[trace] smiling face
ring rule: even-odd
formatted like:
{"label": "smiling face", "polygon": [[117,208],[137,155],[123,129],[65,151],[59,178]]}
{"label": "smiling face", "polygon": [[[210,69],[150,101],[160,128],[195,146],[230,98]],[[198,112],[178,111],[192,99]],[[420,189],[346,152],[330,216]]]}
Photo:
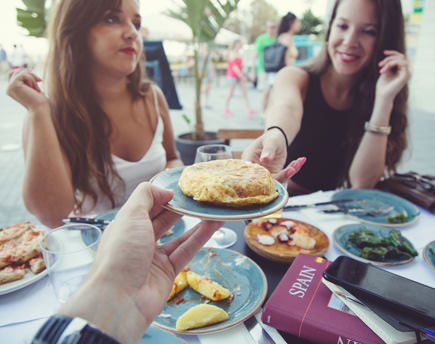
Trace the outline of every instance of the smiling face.
{"label": "smiling face", "polygon": [[336,15],[331,25],[331,29],[328,41],[328,53],[335,71],[340,74],[345,75],[352,75],[358,73],[373,59],[378,30],[378,26],[375,6],[372,0],[342,0],[337,9]]}
{"label": "smiling face", "polygon": [[139,31],[141,26],[141,18],[139,14],[139,6],[136,0],[123,0],[120,8],[109,10],[105,13],[101,21],[99,22],[90,29],[88,37],[88,45],[90,53],[91,63],[91,69],[94,75],[102,75],[113,74],[125,76],[133,72],[139,62],[142,51],[142,39]]}

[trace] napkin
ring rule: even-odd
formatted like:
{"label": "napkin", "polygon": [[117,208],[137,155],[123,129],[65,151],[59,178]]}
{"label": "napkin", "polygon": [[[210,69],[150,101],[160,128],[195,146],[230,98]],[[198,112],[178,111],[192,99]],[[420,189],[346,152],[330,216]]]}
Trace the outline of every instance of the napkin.
{"label": "napkin", "polygon": [[14,292],[6,294],[0,296],[0,326],[10,325],[10,324],[26,322],[32,320],[48,317],[57,311],[60,305],[55,296],[51,285],[47,276],[37,282]]}
{"label": "napkin", "polygon": [[239,343],[254,344],[253,340],[243,323],[240,324],[226,330],[214,333],[203,335],[198,336],[200,340],[201,344],[211,344],[234,343]]}

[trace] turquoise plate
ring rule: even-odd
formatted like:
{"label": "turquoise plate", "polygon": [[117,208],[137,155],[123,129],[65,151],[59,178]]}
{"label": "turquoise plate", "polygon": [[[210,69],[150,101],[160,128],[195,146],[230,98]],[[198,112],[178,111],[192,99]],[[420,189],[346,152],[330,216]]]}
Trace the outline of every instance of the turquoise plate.
{"label": "turquoise plate", "polygon": [[[258,311],[266,297],[267,289],[267,280],[261,268],[249,258],[235,251],[226,249],[202,248],[196,255],[188,265],[191,271],[204,275],[214,280],[230,290],[234,294],[234,298],[232,302],[225,300],[210,303],[224,309],[229,315],[229,320],[216,324],[205,327],[190,330],[182,332],[184,334],[199,334],[215,332],[229,328],[247,319]],[[155,320],[153,324],[158,327],[175,332],[177,318],[192,307],[205,301],[206,299],[189,287],[188,287],[176,295],[176,297],[182,297],[186,301],[178,304],[170,301],[166,303],[165,307],[160,314]]]}
{"label": "turquoise plate", "polygon": [[145,333],[139,342],[139,344],[154,344],[158,343],[171,344],[186,344],[186,341],[172,333],[168,331],[151,326],[145,331]]}
{"label": "turquoise plate", "polygon": [[[335,230],[333,234],[333,239],[336,246],[344,252],[350,256],[358,260],[376,265],[388,266],[404,264],[412,261],[415,257],[403,259],[390,259],[383,261],[379,261],[371,260],[361,257],[361,253],[357,246],[353,242],[349,241],[349,237],[351,233],[358,232],[363,226],[377,235],[385,237],[389,236],[390,230],[387,228],[376,226],[364,224],[350,224],[339,227]],[[402,236],[404,240],[410,243],[409,240]]]}
{"label": "turquoise plate", "polygon": [[167,189],[174,190],[174,197],[166,206],[168,209],[181,214],[204,219],[215,220],[232,220],[249,219],[261,217],[271,214],[281,209],[288,202],[288,195],[286,190],[279,182],[275,181],[275,183],[279,196],[269,204],[249,207],[238,208],[234,208],[218,206],[207,203],[194,201],[192,198],[185,196],[178,185],[178,182],[184,167],[180,167],[163,171],[155,176],[151,181],[154,185]]}
{"label": "turquoise plate", "polygon": [[[387,227],[401,227],[409,225],[413,223],[418,219],[420,212],[416,206],[407,200],[393,194],[373,189],[346,189],[335,193],[332,198],[333,200],[348,199],[363,199],[365,203],[352,202],[351,206],[356,207],[367,208],[368,211],[384,207],[393,206],[394,208],[388,213],[381,216],[373,216],[353,214],[348,215],[362,222],[370,224],[379,225]],[[386,220],[388,216],[395,216],[400,213],[401,213],[408,217],[404,223],[390,223]],[[343,204],[338,206],[343,208]]]}
{"label": "turquoise plate", "polygon": [[[183,220],[184,219],[180,219],[172,228],[168,230],[168,232],[159,239],[159,244],[163,244],[177,237],[183,233],[184,233],[185,229],[185,224]],[[119,210],[119,208],[115,209],[113,209],[96,217],[98,219],[106,220],[110,221],[113,220]]]}
{"label": "turquoise plate", "polygon": [[435,271],[435,241],[432,241],[426,245],[423,251],[423,255],[424,259],[430,268]]}

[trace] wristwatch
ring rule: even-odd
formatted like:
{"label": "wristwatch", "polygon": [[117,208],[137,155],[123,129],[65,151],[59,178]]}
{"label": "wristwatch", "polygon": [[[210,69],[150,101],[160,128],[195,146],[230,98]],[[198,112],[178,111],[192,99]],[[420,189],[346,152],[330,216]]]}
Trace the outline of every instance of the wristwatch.
{"label": "wristwatch", "polygon": [[54,344],[83,344],[92,343],[101,344],[105,343],[112,344],[118,344],[120,343],[100,330],[92,326],[84,319],[77,317],[73,318],[62,315],[53,315],[43,324],[34,337],[32,341],[33,344],[43,344],[47,343]]}

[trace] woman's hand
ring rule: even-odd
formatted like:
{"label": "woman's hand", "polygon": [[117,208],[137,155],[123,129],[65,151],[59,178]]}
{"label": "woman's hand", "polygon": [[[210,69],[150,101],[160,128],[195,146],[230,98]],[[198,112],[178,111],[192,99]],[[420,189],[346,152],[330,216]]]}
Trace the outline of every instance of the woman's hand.
{"label": "woman's hand", "polygon": [[380,72],[379,70],[380,76],[377,81],[376,90],[377,95],[392,101],[409,80],[410,78],[410,74],[408,62],[404,54],[390,50],[385,50],[384,53],[386,56],[383,60],[379,62]]}
{"label": "woman's hand", "polygon": [[41,90],[38,85],[38,83],[43,80],[26,68],[20,68],[10,72],[8,76],[9,84],[7,90],[7,94],[25,107],[30,110],[39,106],[40,105],[48,105],[48,99]]}
{"label": "woman's hand", "polygon": [[287,148],[282,133],[277,130],[269,130],[258,138],[245,149],[242,155],[242,159],[257,163],[263,166],[269,170],[277,181],[284,183],[290,178],[298,172],[305,162],[306,158],[302,157],[289,163],[284,169],[283,167],[287,158]]}

